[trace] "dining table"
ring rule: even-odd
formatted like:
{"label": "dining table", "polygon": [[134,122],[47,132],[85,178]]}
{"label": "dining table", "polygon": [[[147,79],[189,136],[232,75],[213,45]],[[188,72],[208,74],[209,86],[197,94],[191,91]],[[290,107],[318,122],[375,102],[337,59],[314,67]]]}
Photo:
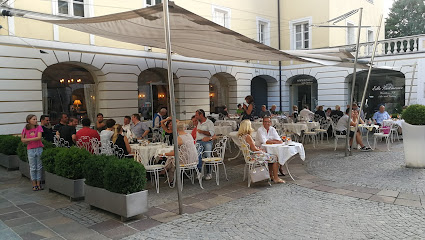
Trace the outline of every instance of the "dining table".
{"label": "dining table", "polygon": [[237,122],[234,120],[216,120],[214,124],[216,126],[231,126],[233,132],[234,131],[237,129]]}
{"label": "dining table", "polygon": [[232,131],[232,127],[230,126],[214,126],[214,131],[216,135],[221,135],[228,136]]}
{"label": "dining table", "polygon": [[302,132],[305,131],[310,131],[313,129],[319,129],[320,127],[320,123],[318,122],[300,122],[296,123],[285,123],[282,125],[286,128],[285,129],[298,135],[299,136],[301,136]]}
{"label": "dining table", "polygon": [[164,143],[150,143],[146,145],[138,144],[130,144],[130,148],[135,151],[136,151],[140,154],[141,162],[144,165],[149,165],[149,161],[154,157],[174,150],[173,146],[169,146]]}
{"label": "dining table", "polygon": [[296,155],[299,154],[299,156],[304,162],[305,158],[305,151],[302,143],[295,142],[291,141],[287,142],[285,142],[281,144],[262,144],[262,148],[268,153],[277,156],[279,164],[281,165],[285,165],[287,169],[288,173],[293,180],[294,180],[289,170],[288,164],[288,160],[289,160]]}

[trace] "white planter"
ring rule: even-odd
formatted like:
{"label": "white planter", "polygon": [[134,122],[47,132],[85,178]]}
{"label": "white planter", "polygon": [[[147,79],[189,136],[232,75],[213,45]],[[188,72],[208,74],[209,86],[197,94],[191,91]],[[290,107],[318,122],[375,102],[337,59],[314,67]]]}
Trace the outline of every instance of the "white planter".
{"label": "white planter", "polygon": [[148,211],[148,191],[146,190],[126,195],[112,192],[102,188],[93,187],[85,184],[85,202],[92,206],[114,213],[120,216],[122,221],[124,221],[128,218],[144,213]]}
{"label": "white planter", "polygon": [[45,172],[46,181],[45,185],[48,190],[52,190],[54,191],[70,197],[70,200],[74,200],[84,198],[84,179],[78,179],[74,180],[65,178],[48,172]]}
{"label": "white planter", "polygon": [[425,168],[425,126],[421,125],[413,125],[403,122],[402,125],[404,150],[406,167],[419,168]]}
{"label": "white planter", "polygon": [[8,170],[17,169],[19,168],[19,157],[16,155],[6,155],[2,153],[0,153],[0,165],[4,167]]}

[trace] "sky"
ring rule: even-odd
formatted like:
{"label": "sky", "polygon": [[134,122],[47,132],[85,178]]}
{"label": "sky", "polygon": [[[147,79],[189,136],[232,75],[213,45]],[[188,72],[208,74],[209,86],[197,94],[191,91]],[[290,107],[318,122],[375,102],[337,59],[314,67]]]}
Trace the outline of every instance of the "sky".
{"label": "sky", "polygon": [[393,2],[395,1],[393,0],[384,0],[384,13],[383,15],[384,19],[388,17],[388,14]]}

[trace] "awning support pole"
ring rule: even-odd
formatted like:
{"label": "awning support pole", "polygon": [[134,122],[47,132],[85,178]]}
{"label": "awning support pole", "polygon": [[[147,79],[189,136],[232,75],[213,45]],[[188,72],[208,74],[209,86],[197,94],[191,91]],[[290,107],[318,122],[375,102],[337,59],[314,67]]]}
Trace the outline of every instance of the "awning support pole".
{"label": "awning support pole", "polygon": [[357,37],[356,50],[353,71],[353,76],[351,92],[350,96],[349,115],[349,119],[347,122],[346,138],[345,153],[345,157],[349,156],[349,151],[351,151],[351,146],[349,146],[350,134],[350,127],[352,111],[353,99],[355,85],[356,79],[356,71],[359,52],[359,45],[360,39],[362,18],[362,14],[363,8],[360,8],[359,15],[359,20]]}
{"label": "awning support pole", "polygon": [[[362,97],[361,104],[359,111],[357,122],[355,128],[355,133],[357,133],[360,116],[360,114],[362,111],[364,104],[366,94],[369,83],[371,73],[373,66],[375,55],[377,47],[377,42],[379,38],[382,23],[382,19],[383,17],[381,14],[379,25],[377,29],[377,33],[376,36],[373,50],[370,62],[370,64],[364,89]],[[352,154],[352,152],[350,152],[350,157]]]}
{"label": "awning support pole", "polygon": [[164,22],[165,36],[165,40],[167,56],[167,61],[168,79],[170,99],[170,106],[171,110],[170,112],[172,117],[173,135],[174,155],[175,159],[176,175],[176,179],[173,180],[177,182],[177,187],[179,210],[180,216],[183,212],[182,200],[181,181],[181,176],[179,160],[179,154],[177,130],[175,103],[174,84],[173,80],[172,61],[171,47],[170,28],[169,17],[168,0],[163,1]]}
{"label": "awning support pole", "polygon": [[410,106],[410,103],[412,91],[414,80],[415,73],[417,64],[417,62],[415,62],[413,66],[412,78],[410,88],[409,95],[407,103],[407,106]]}

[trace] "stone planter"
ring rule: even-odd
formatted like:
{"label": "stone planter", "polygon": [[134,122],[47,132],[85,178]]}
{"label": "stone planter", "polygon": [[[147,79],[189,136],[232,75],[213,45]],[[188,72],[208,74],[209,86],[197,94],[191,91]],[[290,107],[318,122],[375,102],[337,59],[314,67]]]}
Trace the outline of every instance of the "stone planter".
{"label": "stone planter", "polygon": [[6,155],[2,153],[0,153],[0,165],[4,167],[8,170],[17,170],[19,167],[19,157],[16,155]]}
{"label": "stone planter", "polygon": [[406,167],[419,168],[425,168],[425,126],[421,125],[413,125],[403,122],[402,125],[404,150]]}
{"label": "stone planter", "polygon": [[74,200],[84,198],[84,179],[79,179],[75,180],[69,179],[47,172],[45,172],[45,178],[46,176],[45,183],[46,189],[50,190],[49,191],[53,190],[54,191],[70,197],[70,200]]}
{"label": "stone planter", "polygon": [[85,201],[91,206],[99,208],[121,216],[121,220],[125,222],[128,218],[147,212],[148,210],[148,191],[146,190],[126,195],[122,194],[114,193],[102,188],[93,187],[85,184]]}
{"label": "stone planter", "polygon": [[[22,176],[27,177],[29,179],[31,179],[30,172],[29,163],[27,162],[25,162],[19,159],[19,171],[20,171]],[[41,181],[44,182],[45,180],[45,172],[43,168],[42,172],[42,176]]]}

